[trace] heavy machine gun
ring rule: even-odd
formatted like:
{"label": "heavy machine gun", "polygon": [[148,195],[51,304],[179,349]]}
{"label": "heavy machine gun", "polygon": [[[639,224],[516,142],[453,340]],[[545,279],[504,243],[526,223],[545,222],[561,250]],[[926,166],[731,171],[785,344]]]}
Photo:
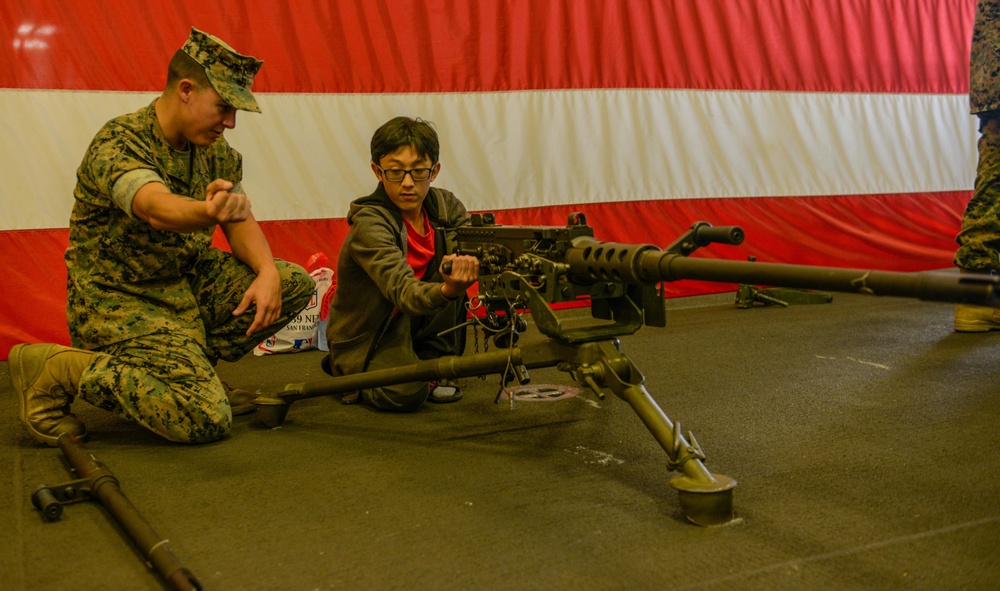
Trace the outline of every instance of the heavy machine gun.
{"label": "heavy machine gun", "polygon": [[[644,325],[666,326],[666,307],[661,287],[664,282],[689,279],[920,298],[926,300],[998,306],[997,281],[993,276],[939,272],[906,273],[694,258],[688,256],[697,249],[715,242],[739,245],[745,236],[739,227],[715,227],[699,221],[664,250],[654,245],[597,241],[583,214],[571,213],[566,226],[505,226],[496,224],[494,214],[474,214],[470,224],[457,229],[460,254],[474,255],[481,261],[477,295],[472,301],[483,308],[473,322],[491,332],[500,349],[488,352],[426,360],[413,365],[287,385],[281,393],[256,399],[259,418],[269,427],[281,426],[293,401],[414,381],[500,374],[502,388],[515,380],[527,384],[530,368],[556,367],[603,398],[605,388],[629,404],[666,453],[668,469],[683,473],[668,482],[678,492],[681,508],[689,520],[700,525],[722,524],[732,519],[734,478],[712,473],[704,466],[705,454],[693,434],[682,435],[679,423],[671,422],[645,388],[643,374],[622,351],[618,337],[634,333]],[[593,321],[580,326],[567,326],[551,306],[570,302],[590,305]],[[528,312],[546,340],[517,346],[517,333],[527,327],[520,314]]]}

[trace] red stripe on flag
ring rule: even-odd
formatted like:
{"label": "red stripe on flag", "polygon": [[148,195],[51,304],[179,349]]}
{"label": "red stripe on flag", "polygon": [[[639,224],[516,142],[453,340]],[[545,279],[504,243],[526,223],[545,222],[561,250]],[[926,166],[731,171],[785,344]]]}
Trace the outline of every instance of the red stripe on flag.
{"label": "red stripe on flag", "polygon": [[[747,237],[741,246],[714,245],[699,250],[694,256],[740,260],[754,255],[759,261],[900,271],[916,271],[950,267],[955,246],[951,237],[956,235],[969,192],[932,193],[862,196],[667,200],[551,207],[496,211],[498,223],[506,225],[565,225],[571,211],[584,212],[598,240],[667,246],[695,221],[706,221],[714,225],[740,225]],[[65,268],[62,255],[68,243],[68,230],[0,231],[0,278],[0,360],[5,359],[11,346],[19,342],[68,342],[65,314]],[[313,254],[323,251],[333,269],[348,226],[343,218],[316,220],[260,222],[276,256],[305,266]],[[668,298],[734,290],[735,285],[695,281],[680,281],[666,285]]]}
{"label": "red stripe on flag", "polygon": [[63,257],[69,241],[69,229],[51,230],[9,231],[0,232],[0,275],[3,279],[0,283],[0,359],[6,359],[10,348],[20,342],[49,342],[69,344],[69,336],[66,318],[66,284],[67,274]]}
{"label": "red stripe on flag", "polygon": [[262,92],[329,93],[464,92],[583,88],[661,88],[765,90],[825,92],[964,93],[968,91],[968,60],[975,0],[715,0],[706,3],[687,0],[425,0],[417,3],[382,0],[295,1],[244,0],[236,10],[231,2],[172,0],[81,2],[16,0],[0,3],[0,19],[10,40],[0,45],[0,88],[155,91],[163,88],[167,60],[186,38],[191,25],[216,34],[236,48],[266,61],[254,89]]}

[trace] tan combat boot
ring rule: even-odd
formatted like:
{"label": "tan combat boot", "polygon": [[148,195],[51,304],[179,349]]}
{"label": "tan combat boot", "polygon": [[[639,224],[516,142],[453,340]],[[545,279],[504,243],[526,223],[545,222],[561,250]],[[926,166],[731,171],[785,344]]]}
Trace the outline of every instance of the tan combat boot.
{"label": "tan combat boot", "polygon": [[86,437],[86,426],[70,412],[69,407],[74,397],[84,369],[89,365],[94,353],[53,344],[19,344],[12,348],[9,355],[9,364],[12,383],[20,399],[20,421],[31,436],[40,442],[54,446],[58,445],[58,437],[65,432],[81,439]]}
{"label": "tan combat boot", "polygon": [[985,332],[993,330],[1000,330],[1000,309],[992,307],[967,304],[955,304],[955,313],[954,330],[958,332]]}
{"label": "tan combat boot", "polygon": [[230,403],[233,417],[248,414],[253,412],[257,409],[253,402],[259,395],[250,391],[239,388],[234,388],[225,382],[222,382],[225,393]]}
{"label": "tan combat boot", "polygon": [[[993,330],[1000,330],[1000,309],[992,307],[969,304],[955,304],[955,310],[954,331],[959,332],[987,332]],[[987,270],[972,270],[959,268],[959,274],[968,274],[987,275],[994,272]]]}

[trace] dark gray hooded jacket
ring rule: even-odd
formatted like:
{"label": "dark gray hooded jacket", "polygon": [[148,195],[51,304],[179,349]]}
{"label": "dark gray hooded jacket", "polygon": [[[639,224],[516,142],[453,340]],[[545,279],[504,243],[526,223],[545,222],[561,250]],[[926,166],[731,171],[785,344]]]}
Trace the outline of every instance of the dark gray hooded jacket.
{"label": "dark gray hooded jacket", "polygon": [[[451,301],[442,294],[440,282],[419,281],[407,262],[406,231],[399,209],[391,202],[381,182],[375,192],[352,202],[347,217],[350,228],[339,253],[337,268],[337,287],[332,301],[326,335],[330,346],[329,367],[323,366],[334,376],[364,371],[370,355],[396,310],[408,316],[427,315],[445,308]],[[438,236],[436,243],[446,245],[445,252],[439,247],[429,269],[438,269],[442,255],[455,251],[456,246],[453,228],[466,223],[470,217],[465,207],[450,191],[432,187],[423,203],[431,227]]]}

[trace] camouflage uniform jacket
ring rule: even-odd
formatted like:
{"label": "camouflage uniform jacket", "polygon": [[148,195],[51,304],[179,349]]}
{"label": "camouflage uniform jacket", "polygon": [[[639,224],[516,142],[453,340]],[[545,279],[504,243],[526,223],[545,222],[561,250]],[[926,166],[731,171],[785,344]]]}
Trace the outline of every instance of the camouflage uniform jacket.
{"label": "camouflage uniform jacket", "polygon": [[1000,0],[979,0],[976,11],[971,50],[970,65],[970,104],[972,113],[976,114],[1000,109]]}
{"label": "camouflage uniform jacket", "polygon": [[[352,201],[347,218],[351,227],[339,253],[337,272],[337,288],[331,305],[327,334],[334,375],[358,372],[365,368],[371,353],[396,311],[409,316],[420,316],[443,310],[451,301],[441,293],[441,283],[418,280],[407,261],[407,239],[405,226],[398,208],[393,204],[380,184],[374,194]],[[467,222],[469,218],[466,208],[454,194],[446,190],[432,187],[423,203],[431,226],[435,231],[444,233],[448,252],[453,252],[457,246],[454,233],[447,231]],[[435,254],[435,265],[444,253]]]}
{"label": "camouflage uniform jacket", "polygon": [[173,151],[156,119],[154,102],[142,109],[107,122],[93,139],[78,170],[74,206],[70,220],[70,243],[65,255],[68,272],[67,315],[73,346],[91,349],[143,335],[164,332],[189,336],[204,345],[206,336],[199,309],[187,277],[199,256],[211,246],[215,226],[187,234],[157,230],[133,214],[130,203],[138,189],[149,181],[161,181],[172,193],[204,201],[208,183],[219,177],[239,185],[242,179],[242,156],[221,137],[206,148],[191,145],[187,152]]}

